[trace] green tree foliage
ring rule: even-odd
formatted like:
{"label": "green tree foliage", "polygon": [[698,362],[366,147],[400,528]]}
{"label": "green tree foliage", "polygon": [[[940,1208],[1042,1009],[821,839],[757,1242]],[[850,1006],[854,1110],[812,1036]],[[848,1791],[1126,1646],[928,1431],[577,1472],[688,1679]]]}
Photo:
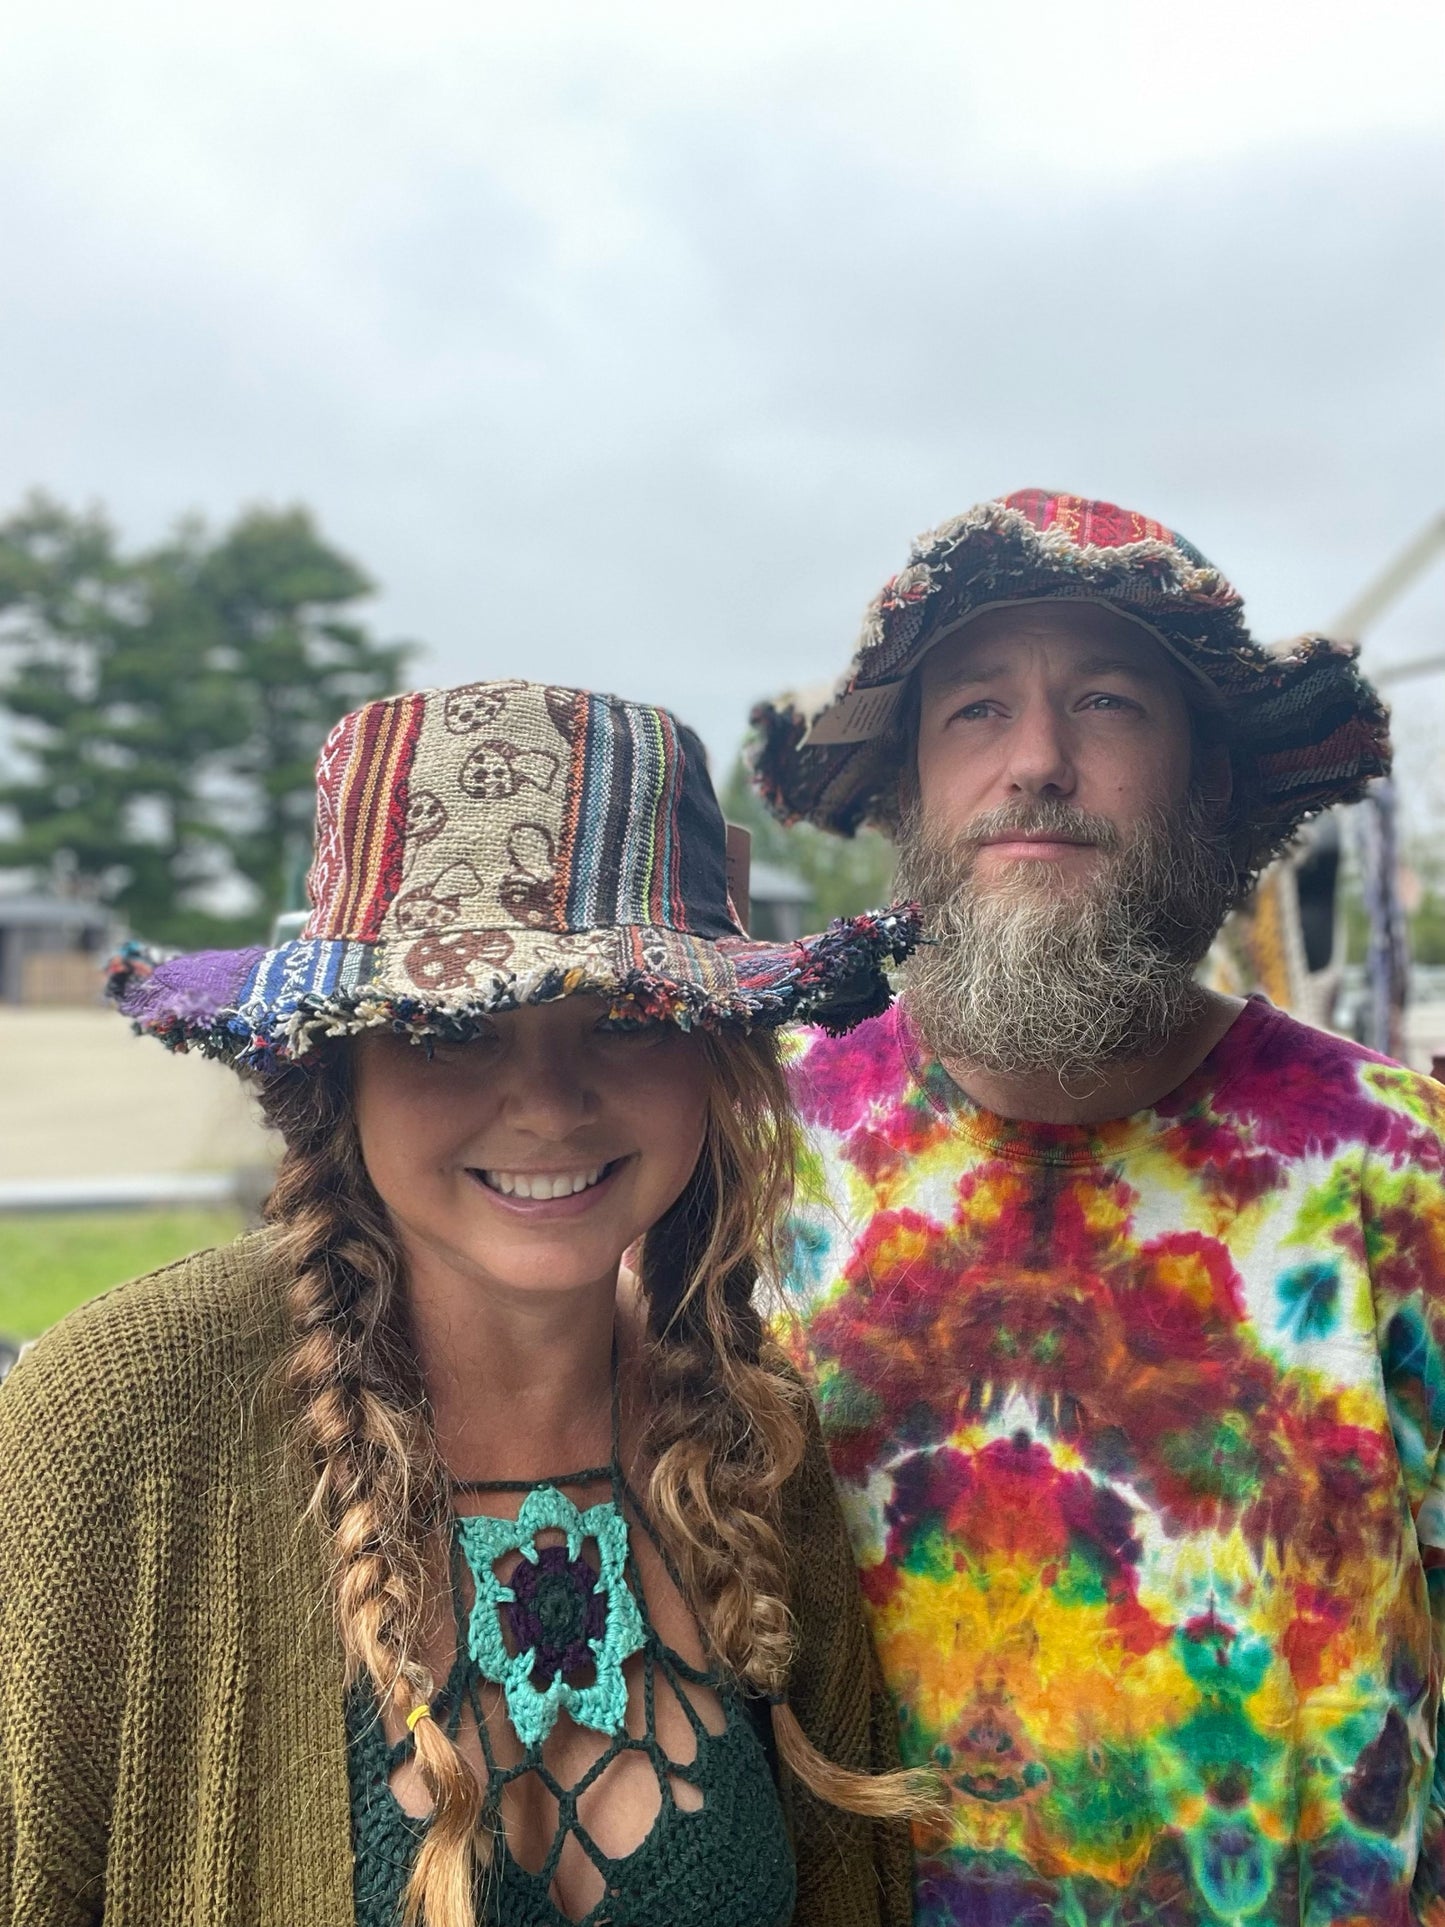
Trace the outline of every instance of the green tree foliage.
{"label": "green tree foliage", "polygon": [[219,544],[195,546],[195,581],[199,600],[213,626],[212,650],[243,706],[244,728],[224,767],[250,800],[249,810],[225,840],[234,867],[253,884],[268,909],[284,907],[291,873],[310,851],[315,753],[332,723],[350,708],[399,687],[410,652],[406,646],[379,644],[351,613],[352,605],[373,593],[373,585],[354,563],[324,542],[306,511],[253,511],[240,519]]}
{"label": "green tree foliage", "polygon": [[[1410,952],[1413,962],[1434,966],[1445,965],[1445,855],[1441,852],[1438,837],[1417,831],[1405,844],[1405,868],[1413,874],[1414,888],[1407,895]],[[1362,942],[1351,954],[1365,954]],[[1360,911],[1359,920],[1363,925],[1363,915]]]}
{"label": "green tree foliage", "polygon": [[820,928],[835,917],[851,915],[890,901],[895,860],[894,845],[877,832],[866,828],[852,838],[834,836],[806,823],[784,826],[772,816],[751,786],[741,755],[735,762],[722,791],[721,802],[727,819],[751,831],[753,859],[778,865],[797,876],[811,893],[809,928]]}
{"label": "green tree foliage", "polygon": [[1445,895],[1438,890],[1431,890],[1424,894],[1417,910],[1409,920],[1411,955],[1414,962],[1435,966],[1445,964]]}
{"label": "green tree foliage", "polygon": [[[314,754],[331,723],[348,708],[399,685],[409,650],[376,642],[353,612],[373,586],[357,566],[327,543],[305,509],[249,511],[219,535],[192,519],[155,548],[126,556],[108,520],[34,496],[0,526],[0,701],[10,714],[23,769],[0,786],[15,832],[0,838],[0,866],[68,873],[79,887],[117,908],[139,934],[164,943],[230,942],[264,936],[308,844]],[[255,908],[243,918],[217,918],[198,899],[227,877],[250,884]]]}

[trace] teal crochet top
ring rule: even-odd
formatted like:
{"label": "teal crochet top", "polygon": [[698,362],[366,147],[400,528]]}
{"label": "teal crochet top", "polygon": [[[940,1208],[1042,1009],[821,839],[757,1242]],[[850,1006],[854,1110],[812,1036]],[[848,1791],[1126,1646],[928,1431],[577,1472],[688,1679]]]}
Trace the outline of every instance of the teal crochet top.
{"label": "teal crochet top", "polygon": [[[457,1604],[457,1658],[431,1712],[454,1739],[466,1721],[479,1738],[487,1776],[485,1808],[495,1840],[490,1866],[478,1874],[477,1917],[489,1927],[787,1927],[795,1901],[795,1867],[779,1797],[767,1710],[717,1671],[700,1671],[663,1643],[653,1627],[628,1531],[630,1521],[645,1531],[671,1573],[665,1550],[621,1475],[615,1454],[611,1465],[530,1485],[476,1481],[457,1489],[525,1492],[517,1518],[459,1517],[453,1525],[453,1591]],[[398,1927],[402,1893],[429,1822],[406,1814],[391,1790],[391,1775],[415,1750],[411,1736],[389,1745],[368,1681],[351,1692],[347,1702],[356,1927]],[[660,1796],[651,1829],[626,1855],[608,1855],[588,1830],[589,1793],[626,1752],[647,1760]],[[506,1833],[504,1790],[532,1774],[556,1804],[551,1846],[519,1860]],[[597,1755],[569,1785],[557,1774],[547,1738],[564,1717],[600,1736]],[[659,1735],[659,1707],[670,1701],[674,1736],[679,1708],[692,1731],[686,1758],[671,1758]],[[569,1841],[574,1890],[589,1895],[580,1911],[563,1910],[553,1881]],[[562,1493],[605,1481],[612,1498],[582,1510]],[[720,1732],[701,1715],[705,1698],[722,1713]],[[579,1849],[594,1871],[578,1884]]]}

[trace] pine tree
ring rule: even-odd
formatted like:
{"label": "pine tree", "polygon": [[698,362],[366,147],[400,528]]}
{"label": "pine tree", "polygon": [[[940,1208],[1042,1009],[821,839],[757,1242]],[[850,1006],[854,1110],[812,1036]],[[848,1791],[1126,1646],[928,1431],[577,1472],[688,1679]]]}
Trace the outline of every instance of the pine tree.
{"label": "pine tree", "polygon": [[[218,538],[193,519],[148,552],[124,556],[108,519],[34,495],[0,527],[0,704],[14,721],[14,754],[23,767],[0,786],[14,829],[0,839],[0,866],[69,878],[70,887],[115,907],[144,938],[171,943],[239,942],[265,936],[308,841],[314,754],[331,723],[347,708],[396,686],[409,652],[374,640],[352,611],[372,586],[355,564],[324,541],[304,509],[251,511]],[[201,907],[205,892],[227,878],[250,884],[254,907],[241,917],[219,917]]]}

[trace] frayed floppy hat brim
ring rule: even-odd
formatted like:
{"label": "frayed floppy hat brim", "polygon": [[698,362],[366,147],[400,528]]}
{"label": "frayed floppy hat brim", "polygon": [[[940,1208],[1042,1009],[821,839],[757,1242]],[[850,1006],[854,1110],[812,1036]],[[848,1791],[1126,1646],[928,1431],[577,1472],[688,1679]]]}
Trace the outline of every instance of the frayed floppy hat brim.
{"label": "frayed floppy hat brim", "polygon": [[870,603],[852,663],[835,689],[815,698],[787,695],[755,707],[749,757],[758,789],[777,816],[850,836],[864,823],[893,827],[901,745],[892,729],[899,691],[942,630],[998,602],[1061,599],[1101,601],[1155,629],[1172,655],[1213,692],[1230,749],[1238,797],[1249,814],[1249,868],[1259,868],[1287,845],[1303,821],[1324,808],[1358,799],[1369,781],[1389,770],[1388,711],[1356,667],[1354,649],[1319,636],[1307,636],[1280,653],[1265,649],[1248,633],[1238,592],[1193,546],[1156,523],[1110,506],[1028,491],[978,506],[917,540],[907,565]]}
{"label": "frayed floppy hat brim", "polygon": [[622,1018],[710,1030],[764,1028],[805,1020],[841,1032],[886,1008],[891,995],[886,966],[907,956],[920,934],[916,909],[902,906],[835,921],[823,934],[780,944],[738,937],[707,940],[663,928],[621,927],[581,932],[454,930],[435,940],[426,962],[430,983],[416,976],[416,947],[303,937],[277,947],[191,953],[165,958],[134,944],[125,946],[109,968],[108,993],[135,1028],[177,1051],[196,1050],[236,1066],[266,1072],[310,1057],[328,1041],[380,1027],[436,1040],[464,1040],[493,1014],[578,994],[599,995]]}

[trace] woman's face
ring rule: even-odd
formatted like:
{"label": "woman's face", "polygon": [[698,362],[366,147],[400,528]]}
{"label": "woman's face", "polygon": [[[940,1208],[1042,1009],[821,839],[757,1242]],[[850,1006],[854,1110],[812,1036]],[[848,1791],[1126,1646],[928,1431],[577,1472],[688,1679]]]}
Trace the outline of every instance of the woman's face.
{"label": "woman's face", "polygon": [[424,1049],[393,1033],[365,1032],[355,1045],[355,1108],[365,1168],[408,1248],[478,1282],[537,1292],[564,1291],[615,1278],[622,1255],[681,1195],[697,1163],[705,1133],[709,1075],[700,1040],[665,1023],[631,1031],[609,1027],[603,1000],[577,996],[492,1017],[482,1034],[464,1044]]}

